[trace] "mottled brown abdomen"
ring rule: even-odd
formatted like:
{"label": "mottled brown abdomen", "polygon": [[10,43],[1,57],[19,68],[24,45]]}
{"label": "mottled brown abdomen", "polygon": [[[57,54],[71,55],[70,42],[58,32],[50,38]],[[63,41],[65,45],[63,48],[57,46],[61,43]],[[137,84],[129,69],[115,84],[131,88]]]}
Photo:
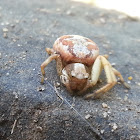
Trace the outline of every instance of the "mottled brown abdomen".
{"label": "mottled brown abdomen", "polygon": [[99,54],[99,49],[97,45],[91,40],[87,38],[77,35],[66,35],[61,37],[56,40],[53,47],[56,52],[56,53],[60,54],[62,59],[67,63],[82,63],[88,66],[90,66],[92,65]]}

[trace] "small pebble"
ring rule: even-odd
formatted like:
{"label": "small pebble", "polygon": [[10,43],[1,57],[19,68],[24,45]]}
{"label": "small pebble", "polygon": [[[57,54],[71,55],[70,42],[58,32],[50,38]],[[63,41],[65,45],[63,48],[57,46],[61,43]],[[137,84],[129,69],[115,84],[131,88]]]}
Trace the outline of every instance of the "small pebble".
{"label": "small pebble", "polygon": [[115,123],[113,123],[112,130],[112,132],[118,128],[117,124]]}
{"label": "small pebble", "polygon": [[66,13],[67,15],[71,15],[71,11],[69,9]]}
{"label": "small pebble", "polygon": [[4,31],[3,36],[4,38],[8,38],[7,32],[6,34]]}
{"label": "small pebble", "polygon": [[4,24],[2,21],[1,25],[3,26]]}
{"label": "small pebble", "polygon": [[112,55],[113,53],[114,52],[109,52],[109,55]]}
{"label": "small pebble", "polygon": [[58,83],[57,81],[55,84],[56,87],[59,87],[60,85],[59,81]]}
{"label": "small pebble", "polygon": [[140,83],[137,83],[138,86],[140,86]]}
{"label": "small pebble", "polygon": [[121,85],[121,82],[117,82],[117,84]]}
{"label": "small pebble", "polygon": [[38,126],[36,128],[38,132],[40,132],[44,129],[42,127]]}
{"label": "small pebble", "polygon": [[100,133],[103,134],[104,132],[104,130],[101,130]]}
{"label": "small pebble", "polygon": [[18,93],[17,92],[13,92],[14,96],[15,94],[15,99],[18,99]]}
{"label": "small pebble", "polygon": [[19,47],[23,45],[17,44],[18,48]]}
{"label": "small pebble", "polygon": [[3,28],[3,32],[8,32],[8,29],[7,28]]}
{"label": "small pebble", "polygon": [[9,25],[13,28],[15,27],[15,24],[13,24]]}
{"label": "small pebble", "polygon": [[131,135],[130,138],[130,140],[133,140],[137,137],[135,135]]}
{"label": "small pebble", "polygon": [[9,22],[4,23],[7,25],[9,25]]}
{"label": "small pebble", "polygon": [[108,108],[108,105],[106,103],[102,103],[102,107],[104,108]]}
{"label": "small pebble", "polygon": [[63,120],[66,121],[70,120],[70,117],[69,116],[65,116],[64,115]]}
{"label": "small pebble", "polygon": [[133,125],[133,129],[136,129],[138,127],[134,126]]}
{"label": "small pebble", "polygon": [[39,10],[39,12],[45,13],[49,13],[50,11],[44,8],[42,8],[37,10]]}
{"label": "small pebble", "polygon": [[115,66],[116,66],[116,63],[113,63],[110,65]]}
{"label": "small pebble", "polygon": [[38,22],[38,19],[36,18],[31,21],[33,22]]}
{"label": "small pebble", "polygon": [[130,76],[129,75],[128,80],[132,80],[133,78],[134,77]]}
{"label": "small pebble", "polygon": [[2,54],[0,52],[0,60],[2,58]]}
{"label": "small pebble", "polygon": [[125,108],[125,111],[128,111],[128,108]]}
{"label": "small pebble", "polygon": [[100,22],[103,23],[105,23],[106,22],[104,18],[100,18]]}
{"label": "small pebble", "polygon": [[6,76],[9,76],[9,73],[6,73]]}
{"label": "small pebble", "polygon": [[106,112],[109,114],[111,114],[111,111]]}
{"label": "small pebble", "polygon": [[59,8],[57,8],[56,11],[59,12],[62,10]]}
{"label": "small pebble", "polygon": [[107,118],[108,114],[107,112],[104,112],[103,115],[104,118]]}
{"label": "small pebble", "polygon": [[85,116],[85,119],[89,119],[91,116],[92,115],[88,114]]}
{"label": "small pebble", "polygon": [[16,42],[18,40],[14,39],[13,38],[13,42]]}
{"label": "small pebble", "polygon": [[19,20],[15,20],[16,23],[19,23]]}
{"label": "small pebble", "polygon": [[125,93],[128,93],[128,90],[124,90]]}
{"label": "small pebble", "polygon": [[36,119],[34,119],[33,122],[36,123],[39,121]]}
{"label": "small pebble", "polygon": [[41,87],[37,87],[37,91],[44,91],[45,89],[45,87],[43,86],[39,86]]}
{"label": "small pebble", "polygon": [[128,97],[126,95],[124,98],[124,101],[127,101],[128,99]]}
{"label": "small pebble", "polygon": [[127,81],[128,84],[131,84],[131,81]]}
{"label": "small pebble", "polygon": [[126,17],[126,15],[120,15],[119,14],[118,19],[122,20],[120,19],[125,19]]}

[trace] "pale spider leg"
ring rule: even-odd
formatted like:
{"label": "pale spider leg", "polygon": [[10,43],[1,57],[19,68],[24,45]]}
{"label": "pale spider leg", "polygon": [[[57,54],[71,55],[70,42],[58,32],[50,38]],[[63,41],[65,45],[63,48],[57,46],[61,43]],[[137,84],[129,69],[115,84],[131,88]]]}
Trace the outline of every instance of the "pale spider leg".
{"label": "pale spider leg", "polygon": [[98,98],[113,87],[115,84],[116,86],[117,81],[116,77],[113,71],[112,72],[112,67],[108,60],[105,60],[107,59],[102,56],[101,58],[103,67],[104,67],[106,76],[107,78],[107,85],[106,85],[97,91],[96,90],[94,98]]}
{"label": "pale spider leg", "polygon": [[101,62],[101,58],[102,57],[98,56],[95,61],[92,67],[91,72],[91,78],[90,85],[91,87],[94,86],[97,82],[99,78],[102,68]]}
{"label": "pale spider leg", "polygon": [[[88,82],[85,88],[81,91],[79,92],[82,93],[83,92],[90,87],[94,87],[92,86],[96,85],[97,81],[98,82],[100,74],[102,70],[103,66],[101,64],[101,60],[100,56],[98,56],[95,61],[91,69],[91,80],[88,80]],[[86,99],[86,96],[85,97]]]}
{"label": "pale spider leg", "polygon": [[[98,56],[101,58],[101,62],[105,71],[106,76],[107,80],[107,84],[93,93],[85,96],[85,99],[93,98],[97,98],[101,96],[103,94],[99,94],[99,93],[107,91],[113,87],[116,83],[116,79],[115,76],[112,71],[111,66],[107,59],[105,57],[101,56]],[[97,65],[95,68],[96,73],[100,66],[98,65]],[[98,66],[98,68],[96,67]]]}
{"label": "pale spider leg", "polygon": [[45,70],[44,71],[45,67],[53,60],[58,58],[56,57],[60,57],[59,56],[58,54],[53,54],[47,58],[41,65],[41,70],[42,74],[41,83],[43,83],[44,82]]}
{"label": "pale spider leg", "polygon": [[[88,81],[88,85],[84,88],[85,90],[90,87],[93,87],[95,84],[96,86],[96,84],[98,81],[101,71],[103,67],[101,64],[101,58],[102,57],[98,56],[95,61],[92,67],[91,72],[91,80]],[[88,99],[94,96],[94,94],[88,94],[90,95],[85,95],[85,97],[83,98]]]}
{"label": "pale spider leg", "polygon": [[57,56],[56,63],[57,72],[59,76],[62,74],[62,71],[64,67],[62,61],[61,56],[59,56],[58,58]]}
{"label": "pale spider leg", "polygon": [[[106,54],[104,55],[103,55],[106,59],[110,58],[108,57],[110,56]],[[101,73],[103,68],[103,64],[102,66],[101,64],[100,72],[99,76]],[[98,80],[99,82],[99,79]]]}
{"label": "pale spider leg", "polygon": [[109,55],[105,54],[106,55],[102,55],[107,59],[108,59]]}
{"label": "pale spider leg", "polygon": [[54,52],[54,50],[50,48],[46,48],[46,52],[50,55]]}
{"label": "pale spider leg", "polygon": [[[100,72],[99,77],[100,75],[101,74],[103,67],[103,66],[102,64],[100,68]],[[106,59],[110,58],[108,57],[110,56],[106,54],[104,55],[103,55]],[[98,77],[98,79],[97,83],[100,79]]]}
{"label": "pale spider leg", "polygon": [[113,71],[115,75],[119,77],[121,81],[126,88],[130,89],[130,87],[124,80],[120,72],[114,68],[112,68]]}
{"label": "pale spider leg", "polygon": [[111,88],[117,84],[117,80],[116,76],[113,71],[112,68],[111,64],[110,67],[110,73],[112,77],[112,83],[111,87],[105,89],[104,93],[111,89]]}

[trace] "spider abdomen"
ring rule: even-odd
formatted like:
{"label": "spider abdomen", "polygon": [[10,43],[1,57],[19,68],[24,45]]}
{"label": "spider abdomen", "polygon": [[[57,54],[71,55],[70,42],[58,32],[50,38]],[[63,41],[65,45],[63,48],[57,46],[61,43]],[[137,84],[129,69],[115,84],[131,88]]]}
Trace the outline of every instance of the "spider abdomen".
{"label": "spider abdomen", "polygon": [[77,35],[64,35],[66,36],[62,36],[56,40],[53,47],[55,52],[59,54],[60,54],[62,59],[67,63],[82,63],[88,66],[90,66],[92,65],[99,54],[99,49],[96,43],[89,39],[85,37]]}

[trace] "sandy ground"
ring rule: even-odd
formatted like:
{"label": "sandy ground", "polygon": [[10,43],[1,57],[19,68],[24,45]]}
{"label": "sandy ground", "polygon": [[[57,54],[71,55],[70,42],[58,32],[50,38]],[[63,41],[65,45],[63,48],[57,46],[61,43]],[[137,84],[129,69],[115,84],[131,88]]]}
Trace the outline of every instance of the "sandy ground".
{"label": "sandy ground", "polygon": [[[139,60],[140,62],[140,21],[118,12],[101,9],[87,4],[73,2],[68,0],[53,1],[49,0],[32,0],[32,2],[28,0],[6,0],[4,1],[0,0],[0,86],[0,140],[78,140],[108,139],[113,140],[140,140],[140,134],[140,73],[139,69],[140,65]],[[55,62],[50,63],[46,70],[46,75],[47,79],[42,87],[40,83],[41,74],[40,67],[41,64],[48,56],[45,51],[46,47],[52,47],[57,37],[64,35],[65,34],[76,34],[88,37],[96,42],[100,49],[100,54],[109,54],[109,60],[113,66],[121,72],[125,80],[130,84],[131,88],[130,91],[126,89],[119,83],[103,97],[98,100],[85,100],[81,97],[70,95],[62,84],[58,85],[60,82],[59,78],[56,73]],[[92,92],[106,83],[104,74],[101,75],[102,82],[86,93]],[[59,98],[54,89],[56,85],[59,93],[63,100]]]}

